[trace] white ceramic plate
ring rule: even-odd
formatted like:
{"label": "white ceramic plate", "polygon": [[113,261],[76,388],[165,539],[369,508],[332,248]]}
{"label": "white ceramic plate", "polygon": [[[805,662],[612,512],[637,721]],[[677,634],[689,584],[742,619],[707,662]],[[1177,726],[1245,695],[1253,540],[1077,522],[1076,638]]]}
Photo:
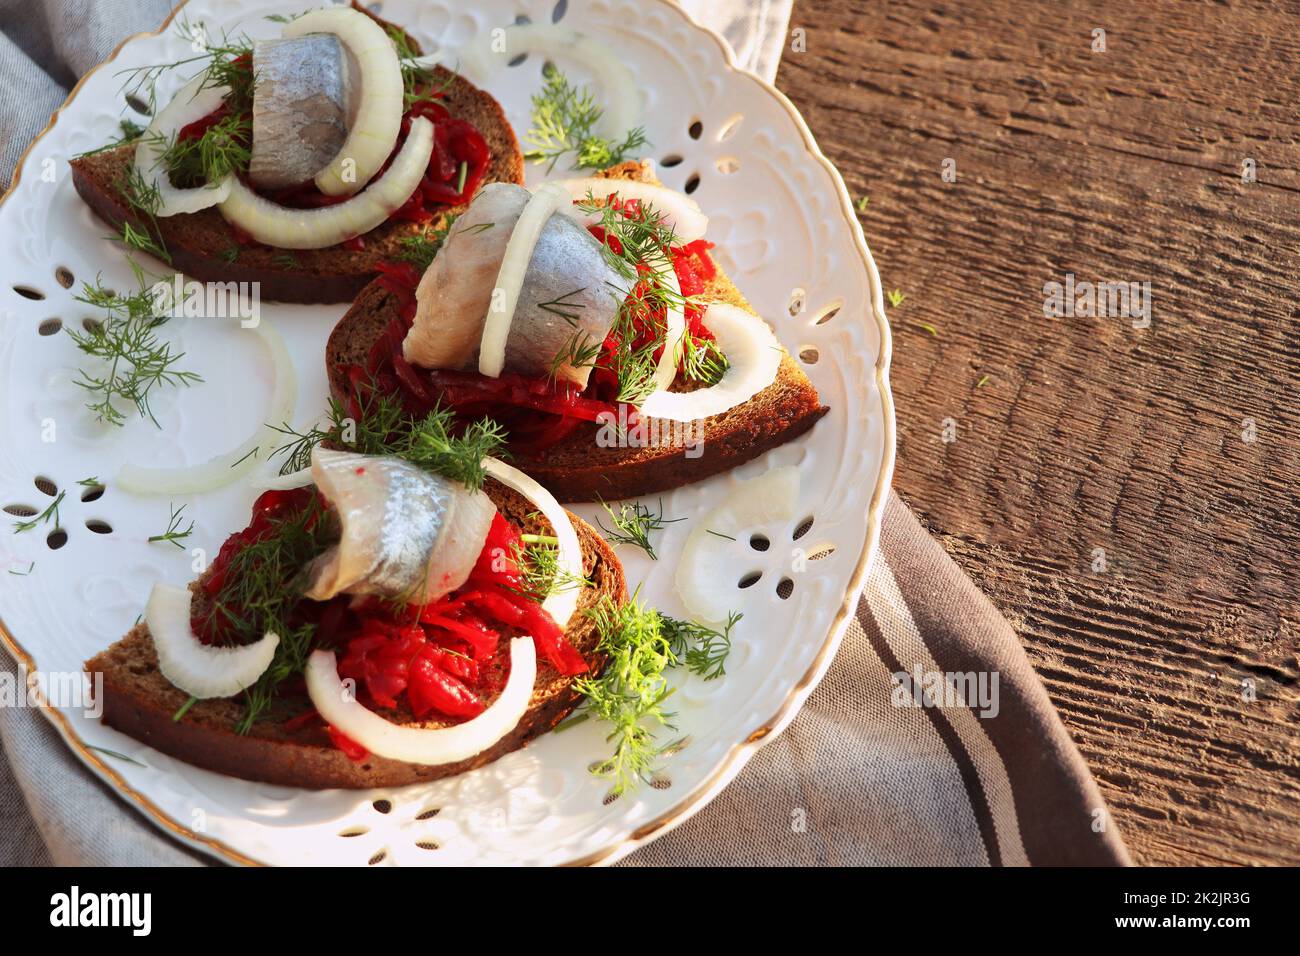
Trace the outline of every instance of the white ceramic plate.
{"label": "white ceramic plate", "polygon": [[[79,757],[153,821],[183,841],[231,861],[308,864],[608,863],[680,823],[726,785],[757,747],[786,726],[827,667],[854,607],[875,546],[893,458],[893,416],[887,381],[889,342],[880,283],[843,184],[791,104],[773,88],[734,67],[724,43],[665,0],[489,0],[468,6],[448,0],[384,0],[382,13],[430,47],[454,48],[523,14],[540,23],[554,17],[612,47],[641,83],[644,123],[666,184],[681,189],[695,176],[718,259],[807,370],[831,413],[803,438],[725,475],[662,496],[664,515],[680,519],[658,541],[659,562],[620,548],[630,579],[656,607],[684,614],[673,588],[674,559],[696,518],[726,498],[736,482],[781,464],[798,464],[803,476],[796,519],[752,530],[771,542],[759,552],[744,534],[734,547],[735,580],[760,571],[758,583],[735,591],[732,604],[744,613],[724,680],[706,683],[682,674],[675,699],[679,730],[690,742],[667,760],[655,786],[607,803],[608,784],[586,772],[608,749],[593,721],[544,738],[484,769],[437,784],[373,792],[310,792],[247,783],[185,765],[112,730],[66,703],[44,709]],[[155,579],[181,584],[193,577],[189,552],[145,539],[167,527],[169,504],[185,504],[196,529],[185,545],[212,550],[244,523],[255,492],[246,485],[173,499],[133,495],[115,487],[113,477],[123,463],[197,463],[236,445],[264,417],[271,386],[268,363],[258,339],[232,322],[176,319],[162,330],[206,381],[190,389],[161,391],[154,405],[161,429],[139,419],[118,430],[96,425],[72,379],[81,356],[65,332],[96,313],[72,299],[81,283],[98,275],[119,291],[133,284],[122,251],[73,192],[67,159],[106,141],[126,114],[120,70],[189,55],[174,23],[158,34],[133,38],[106,64],[89,75],[26,156],[0,214],[0,508],[47,507],[51,488],[66,493],[57,522],[67,542],[51,548],[50,527],[0,537],[0,636],[29,671],[69,673],[132,626]],[[261,316],[289,342],[299,377],[298,426],[314,421],[324,406],[323,344],[342,307],[263,305]],[[276,35],[265,13],[298,11],[306,5],[192,0],[182,18],[210,29]],[[516,66],[498,65],[484,85],[501,100],[517,130],[527,130],[529,96],[539,87],[542,59],[534,54]],[[85,502],[78,481],[94,476],[107,486],[102,496]],[[589,78],[581,63],[554,60],[577,80]],[[787,599],[776,592],[785,577],[794,583]],[[795,541],[794,532],[810,516],[812,528]]]}

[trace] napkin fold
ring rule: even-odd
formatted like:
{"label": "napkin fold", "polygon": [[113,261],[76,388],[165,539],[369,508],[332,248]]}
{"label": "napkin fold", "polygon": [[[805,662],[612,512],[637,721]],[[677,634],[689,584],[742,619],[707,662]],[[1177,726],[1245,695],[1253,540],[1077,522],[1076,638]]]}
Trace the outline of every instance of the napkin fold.
{"label": "napkin fold", "polygon": [[[701,812],[625,860],[625,865],[1113,865],[1131,862],[1098,789],[1008,623],[930,536],[893,492],[886,507],[879,555],[836,659],[791,726],[759,751],[729,786]],[[0,707],[0,865],[197,865],[212,862],[163,836],[80,765],[49,722],[32,709]],[[0,185],[7,186],[18,158],[78,78],[132,33],[155,29],[172,9],[168,0],[0,0],[0,84],[12,93],[0,105]],[[741,66],[773,80],[789,23],[791,0],[684,0],[683,8],[729,41]],[[15,673],[14,661],[0,650],[0,668]]]}

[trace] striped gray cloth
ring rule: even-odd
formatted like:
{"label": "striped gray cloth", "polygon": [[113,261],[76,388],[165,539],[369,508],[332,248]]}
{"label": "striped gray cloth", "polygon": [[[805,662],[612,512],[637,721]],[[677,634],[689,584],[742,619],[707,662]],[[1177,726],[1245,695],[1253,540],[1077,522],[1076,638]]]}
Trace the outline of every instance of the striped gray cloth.
{"label": "striped gray cloth", "polygon": [[[789,729],[758,752],[726,790],[696,816],[624,861],[628,865],[1111,865],[1131,862],[1092,777],[1055,712],[1012,629],[893,493],[885,514],[881,552],[838,656]],[[80,766],[46,720],[29,708],[0,708],[0,739],[8,759],[0,759],[0,865],[193,865],[210,861],[166,839]],[[18,157],[80,74],[104,59],[125,35],[155,28],[169,12],[169,0],[0,0],[0,81],[9,92],[0,107],[0,184],[7,185]],[[790,0],[684,0],[687,9],[730,41],[742,66],[774,78],[790,15]],[[13,672],[15,663],[0,650],[0,666]]]}

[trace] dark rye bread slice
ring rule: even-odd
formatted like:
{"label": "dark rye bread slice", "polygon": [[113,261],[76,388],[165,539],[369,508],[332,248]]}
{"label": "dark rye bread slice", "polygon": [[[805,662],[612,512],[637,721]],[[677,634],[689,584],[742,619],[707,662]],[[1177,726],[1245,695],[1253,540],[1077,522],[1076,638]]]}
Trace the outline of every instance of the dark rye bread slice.
{"label": "dark rye bread slice", "polygon": [[[136,229],[149,231],[168,250],[173,268],[199,281],[259,282],[263,300],[303,303],[338,303],[351,301],[377,275],[376,264],[398,258],[403,239],[421,233],[427,226],[403,221],[388,221],[363,236],[364,248],[356,252],[337,246],[316,250],[287,250],[261,245],[240,245],[234,231],[215,208],[159,219],[156,228],[130,211],[121,192],[134,159],[134,144],[129,144],[71,161],[74,188],[95,213],[119,232],[128,219]],[[437,67],[437,83],[447,83],[442,101],[452,114],[472,122],[488,143],[492,158],[483,182],[524,183],[524,161],[519,143],[497,100],[461,77]]]}
{"label": "dark rye bread slice", "polygon": [[[630,498],[661,492],[729,470],[803,434],[830,410],[820,402],[815,388],[784,348],[775,382],[743,404],[702,421],[681,440],[681,426],[668,422],[647,421],[648,435],[678,436],[677,442],[663,441],[643,447],[602,447],[597,439],[601,426],[585,424],[541,456],[530,458],[516,455],[515,463],[562,501],[569,502]],[[363,291],[332,332],[326,348],[326,366],[332,394],[341,400],[348,392],[347,367],[364,364],[373,343],[398,313],[398,296],[374,282]],[[730,279],[719,268],[702,295],[703,300],[729,303],[758,315]],[[659,183],[647,163],[629,162],[607,169],[601,176]]]}
{"label": "dark rye bread slice", "polygon": [[[116,643],[84,664],[87,674],[102,673],[103,718],[105,723],[167,754],[200,767],[249,780],[310,789],[393,787],[435,780],[477,768],[519,748],[556,725],[572,711],[580,699],[572,678],[561,675],[539,653],[538,676],[529,709],[514,730],[492,747],[468,760],[444,766],[419,766],[372,755],[357,763],[333,745],[320,722],[295,732],[284,731],[284,722],[307,712],[311,705],[306,696],[280,699],[246,736],[232,731],[244,712],[238,698],[199,701],[178,722],[172,719],[189,698],[160,674],[154,644],[143,621]],[[583,613],[605,597],[625,602],[627,594],[623,569],[607,543],[586,523],[570,515],[582,545],[585,573],[595,586],[583,589],[567,637],[597,673],[605,665],[596,629]],[[530,533],[548,534],[551,528],[528,500],[490,479],[486,490],[513,524]],[[383,712],[386,718],[404,724],[438,728],[446,722],[416,720],[408,713]]]}

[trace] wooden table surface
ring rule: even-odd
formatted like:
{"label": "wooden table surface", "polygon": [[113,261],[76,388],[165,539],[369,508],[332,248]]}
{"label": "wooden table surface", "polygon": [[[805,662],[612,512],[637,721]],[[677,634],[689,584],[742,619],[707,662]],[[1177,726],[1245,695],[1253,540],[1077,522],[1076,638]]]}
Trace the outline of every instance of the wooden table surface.
{"label": "wooden table surface", "polygon": [[[906,296],[889,310],[895,345],[891,377],[898,411],[899,454],[894,486],[1012,622],[1109,803],[1136,860],[1144,864],[1300,863],[1300,607],[1300,113],[1300,9],[1253,2],[958,0],[797,0],[778,84],[798,106],[855,197],[868,197],[860,219],[887,288]],[[1123,317],[1047,317],[1044,284],[1074,280],[1150,283],[1150,327]],[[955,422],[956,441],[944,442],[944,420]],[[944,181],[945,159],[955,162],[956,181]]]}

